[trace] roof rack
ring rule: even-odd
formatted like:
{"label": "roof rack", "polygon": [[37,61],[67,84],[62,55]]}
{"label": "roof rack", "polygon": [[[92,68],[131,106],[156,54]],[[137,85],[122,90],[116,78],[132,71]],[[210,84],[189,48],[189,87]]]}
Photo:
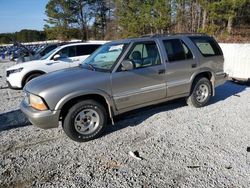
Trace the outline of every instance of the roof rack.
{"label": "roof rack", "polygon": [[168,33],[166,34],[149,34],[140,36],[141,38],[146,37],[160,37],[167,36],[182,35],[198,35],[209,36],[205,33]]}

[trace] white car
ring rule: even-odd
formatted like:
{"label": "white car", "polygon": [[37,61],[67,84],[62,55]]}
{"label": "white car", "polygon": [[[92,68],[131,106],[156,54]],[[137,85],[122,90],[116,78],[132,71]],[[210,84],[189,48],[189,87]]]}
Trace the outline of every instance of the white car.
{"label": "white car", "polygon": [[58,47],[47,54],[40,59],[19,64],[9,67],[6,71],[6,77],[9,88],[14,89],[22,89],[25,85],[28,82],[32,79],[41,75],[54,71],[77,66],[81,63],[92,53],[99,47],[107,41],[93,41],[88,43],[74,43],[65,45]]}

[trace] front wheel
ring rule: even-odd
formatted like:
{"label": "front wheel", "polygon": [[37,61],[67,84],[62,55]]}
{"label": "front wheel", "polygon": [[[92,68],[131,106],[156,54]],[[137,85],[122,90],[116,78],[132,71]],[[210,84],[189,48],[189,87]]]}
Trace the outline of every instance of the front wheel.
{"label": "front wheel", "polygon": [[99,103],[93,100],[86,100],[78,103],[71,107],[64,120],[63,124],[63,128],[67,136],[73,140],[77,142],[82,142],[91,140],[96,138],[102,133],[106,126],[107,122],[107,116],[105,108]]}
{"label": "front wheel", "polygon": [[40,73],[36,73],[29,75],[25,81],[25,85],[33,79],[37,77],[43,75]]}
{"label": "front wheel", "polygon": [[210,81],[206,78],[199,78],[194,81],[194,85],[193,85],[191,93],[187,100],[187,104],[191,106],[197,107],[197,108],[205,106],[209,101],[211,97],[212,90],[212,86]]}

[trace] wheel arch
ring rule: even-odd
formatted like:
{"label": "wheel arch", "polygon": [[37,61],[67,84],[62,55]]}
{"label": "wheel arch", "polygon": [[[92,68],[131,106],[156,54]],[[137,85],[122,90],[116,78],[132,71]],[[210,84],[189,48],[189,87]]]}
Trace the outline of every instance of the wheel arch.
{"label": "wheel arch", "polygon": [[85,93],[87,94],[77,95],[71,97],[67,100],[57,106],[56,108],[61,109],[60,116],[59,114],[59,119],[63,121],[69,109],[74,105],[80,101],[84,100],[88,100],[90,99],[95,101],[98,102],[103,105],[106,111],[109,115],[110,120],[111,119],[113,125],[113,119],[114,113],[112,107],[112,103],[111,105],[110,99],[109,99],[105,96],[99,93]]}
{"label": "wheel arch", "polygon": [[22,80],[21,85],[22,83],[22,87],[24,87],[26,79],[33,74],[38,74],[36,73],[42,74],[46,74],[46,72],[39,70],[34,70],[32,71],[31,71],[25,74],[25,75]]}
{"label": "wheel arch", "polygon": [[191,83],[192,83],[189,92],[190,90],[190,95],[194,86],[195,81],[199,78],[205,77],[206,78],[211,82],[212,86],[212,96],[216,95],[215,94],[215,77],[214,73],[210,70],[206,70],[199,72],[193,75],[191,79],[192,80]]}

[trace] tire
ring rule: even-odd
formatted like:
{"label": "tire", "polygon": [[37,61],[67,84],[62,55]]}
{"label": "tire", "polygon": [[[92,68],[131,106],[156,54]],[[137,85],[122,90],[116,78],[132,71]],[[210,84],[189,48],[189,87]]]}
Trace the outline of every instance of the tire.
{"label": "tire", "polygon": [[30,75],[26,78],[25,83],[25,85],[30,81],[35,78],[42,75],[41,73],[35,73]]}
{"label": "tire", "polygon": [[103,131],[106,127],[107,123],[107,114],[105,108],[99,103],[93,100],[86,100],[77,103],[70,108],[63,122],[63,127],[64,131],[68,137],[77,142],[84,142],[95,139],[96,138],[100,136]]}
{"label": "tire", "polygon": [[209,101],[211,97],[212,91],[212,85],[210,81],[207,78],[203,77],[201,78],[199,78],[195,79],[194,84],[193,84],[190,96],[187,99],[187,104],[194,107],[199,108],[205,106]]}

